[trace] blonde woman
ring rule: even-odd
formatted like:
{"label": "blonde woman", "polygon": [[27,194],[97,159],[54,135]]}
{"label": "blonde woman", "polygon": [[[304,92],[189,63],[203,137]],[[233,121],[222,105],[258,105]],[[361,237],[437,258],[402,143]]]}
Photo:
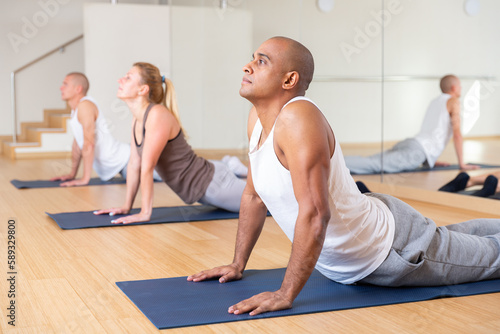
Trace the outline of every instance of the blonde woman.
{"label": "blonde woman", "polygon": [[[211,205],[235,212],[239,211],[240,201],[246,182],[236,176],[227,164],[221,161],[209,161],[196,155],[186,141],[177,110],[175,91],[171,81],[161,75],[158,68],[148,63],[139,62],[134,64],[127,74],[119,80],[119,87],[117,96],[127,104],[133,115],[131,154],[127,172],[127,187],[125,203],[122,207],[96,211],[95,214],[108,214],[112,216],[129,213],[139,188],[141,189],[142,208],[139,213],[115,219],[111,223],[129,223],[147,221],[151,218],[153,197],[153,173],[155,169],[167,185],[187,204],[198,202]],[[246,167],[240,162],[238,167],[244,171],[240,174],[246,175]]]}

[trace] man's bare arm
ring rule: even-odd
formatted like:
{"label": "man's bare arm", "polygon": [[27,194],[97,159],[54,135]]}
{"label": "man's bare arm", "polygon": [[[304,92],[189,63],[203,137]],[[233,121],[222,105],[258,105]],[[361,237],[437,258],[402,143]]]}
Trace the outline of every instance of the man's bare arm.
{"label": "man's bare arm", "polygon": [[460,107],[460,103],[458,98],[453,97],[448,100],[447,105],[448,110],[450,114],[451,123],[453,132],[453,141],[460,169],[465,170],[469,170],[478,169],[479,167],[475,165],[465,164],[463,157],[463,137],[461,131]]}
{"label": "man's bare arm", "polygon": [[[275,150],[281,162],[291,172],[294,193],[299,205],[299,211],[295,228],[292,250],[285,276],[280,289],[274,292],[266,292],[259,294],[230,307],[229,312],[236,314],[248,312],[252,315],[289,308],[307,281],[314,268],[322,248],[325,236],[327,224],[330,218],[330,212],[328,202],[328,180],[331,154],[333,153],[334,141],[333,134],[320,112],[308,103],[302,102],[290,105],[289,110],[281,114],[275,129]],[[291,109],[295,105],[296,110]]]}
{"label": "man's bare arm", "polygon": [[78,120],[82,126],[83,130],[84,142],[81,151],[81,157],[83,160],[83,173],[82,178],[63,183],[60,186],[71,186],[86,185],[90,180],[93,166],[95,146],[95,136],[97,113],[98,115],[97,107],[91,101],[83,101],[78,106]]}
{"label": "man's bare arm", "polygon": [[72,180],[76,177],[81,159],[81,151],[75,139],[74,141],[73,139],[71,159],[72,165],[71,173],[60,176],[57,176],[50,179],[50,181],[67,181]]}

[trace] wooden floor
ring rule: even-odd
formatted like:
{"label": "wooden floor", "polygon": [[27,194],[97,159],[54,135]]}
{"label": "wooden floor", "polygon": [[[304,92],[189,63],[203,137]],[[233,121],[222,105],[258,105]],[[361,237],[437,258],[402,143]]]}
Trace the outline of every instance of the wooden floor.
{"label": "wooden floor", "polygon": [[[19,160],[15,161],[0,158],[0,250],[0,262],[4,274],[0,280],[0,333],[158,333],[151,323],[115,285],[116,281],[149,279],[189,275],[203,269],[231,262],[237,224],[236,220],[70,230],[63,231],[45,213],[90,210],[121,205],[125,195],[125,185],[96,186],[66,189],[45,189],[17,190],[8,182],[12,179],[45,179],[68,169],[68,160],[60,159]],[[280,332],[299,333],[498,333],[500,328],[500,293],[491,294],[314,314],[175,329],[171,333],[276,333]],[[379,177],[364,177],[368,185],[378,191],[393,192],[441,225],[479,217],[500,217],[499,201],[487,200],[463,201],[467,196],[443,194],[426,190],[436,188],[455,175],[456,171],[430,177],[429,172],[402,178],[390,178],[398,185],[379,184]],[[249,262],[248,269],[268,269],[286,266],[291,245],[272,218],[268,218],[263,233]],[[16,220],[16,327],[9,326],[7,315],[9,285],[7,281],[7,240],[9,219]],[[163,184],[155,184],[154,206],[182,205],[181,201]],[[418,195],[412,200],[412,192]]]}

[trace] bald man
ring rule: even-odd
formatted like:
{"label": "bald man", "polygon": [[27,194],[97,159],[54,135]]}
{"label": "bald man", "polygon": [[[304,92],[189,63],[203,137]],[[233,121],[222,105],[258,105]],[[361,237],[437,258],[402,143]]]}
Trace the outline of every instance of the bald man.
{"label": "bald man", "polygon": [[445,75],[440,81],[441,94],[430,103],[423,121],[420,132],[413,138],[406,139],[398,143],[389,150],[383,152],[383,168],[381,153],[367,157],[351,156],[345,156],[346,164],[352,174],[370,174],[383,172],[388,173],[395,173],[415,169],[423,165],[432,168],[436,166],[446,166],[450,163],[436,161],[452,137],[460,169],[465,170],[478,169],[476,165],[465,164],[463,156],[463,140],[461,132],[460,109],[461,84],[459,79],[454,75]]}
{"label": "bald man", "polygon": [[[110,134],[107,124],[94,99],[88,96],[89,82],[84,73],[72,72],[66,76],[60,88],[62,100],[66,101],[72,110],[70,124],[74,137],[72,148],[72,168],[70,173],[52,178],[51,181],[63,181],[60,186],[81,186],[89,183],[93,169],[104,182],[120,173],[126,178],[126,169],[130,155],[130,149],[129,145],[119,142]],[[80,163],[83,158],[83,174],[81,178],[76,179]]]}
{"label": "bald man", "polygon": [[311,53],[300,43],[284,37],[277,37],[264,42],[254,54],[254,59],[243,68],[244,74],[239,94],[253,103],[248,122],[249,148],[249,169],[246,187],[242,196],[234,256],[232,264],[211,269],[189,276],[186,280],[196,282],[217,277],[221,283],[241,278],[253,248],[261,232],[268,209],[292,243],[292,249],[285,275],[279,290],[259,294],[229,307],[228,312],[235,314],[248,313],[252,315],[289,308],[315,268],[330,279],[343,284],[366,283],[388,286],[415,285],[444,285],[500,277],[500,220],[477,220],[440,228],[406,204],[388,195],[360,193],[345,164],[341,149],[328,122],[317,106],[304,96],[313,75],[314,63]]}

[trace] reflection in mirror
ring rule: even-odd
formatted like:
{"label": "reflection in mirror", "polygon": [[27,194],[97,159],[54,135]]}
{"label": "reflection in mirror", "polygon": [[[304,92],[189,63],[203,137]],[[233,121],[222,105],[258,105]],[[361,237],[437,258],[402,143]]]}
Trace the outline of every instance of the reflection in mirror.
{"label": "reflection in mirror", "polygon": [[[464,3],[450,0],[437,2],[429,1],[400,1],[400,11],[386,26],[384,33],[384,60],[386,77],[384,87],[384,148],[386,149],[406,138],[412,138],[419,133],[430,101],[440,94],[439,79],[446,74],[454,74],[459,77],[462,90],[460,99],[462,145],[459,139],[449,141],[440,155],[437,161],[458,165],[461,146],[464,163],[500,165],[500,127],[500,84],[498,80],[500,76],[500,46],[496,42],[499,23],[496,13],[500,11],[500,3],[492,0],[481,0],[481,10],[473,17],[464,12]],[[460,173],[458,169],[434,172],[385,174],[383,178],[385,183],[436,190]],[[469,171],[470,176],[500,170],[500,168]]]}

